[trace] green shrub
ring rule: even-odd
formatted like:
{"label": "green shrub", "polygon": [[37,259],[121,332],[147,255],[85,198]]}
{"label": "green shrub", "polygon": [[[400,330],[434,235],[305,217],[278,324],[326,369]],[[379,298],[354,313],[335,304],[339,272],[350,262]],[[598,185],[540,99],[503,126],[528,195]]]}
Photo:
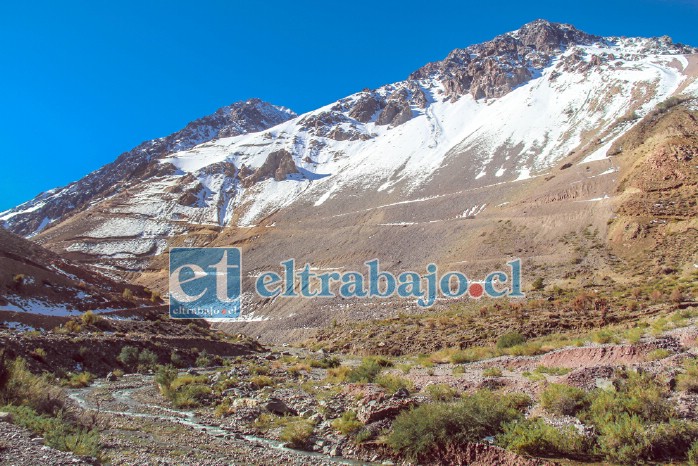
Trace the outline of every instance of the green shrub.
{"label": "green shrub", "polygon": [[654,460],[659,460],[684,459],[693,444],[698,438],[698,423],[690,421],[671,419],[668,422],[659,424],[650,429],[650,443],[651,449],[649,459]]}
{"label": "green shrub", "polygon": [[538,277],[533,281],[531,286],[532,290],[537,291],[543,290],[545,287],[542,277]]}
{"label": "green shrub", "polygon": [[570,372],[572,369],[561,367],[551,367],[539,365],[534,371],[538,373],[551,375],[558,376],[564,375]]}
{"label": "green shrub", "polygon": [[542,347],[542,344],[538,342],[531,342],[515,345],[505,350],[506,354],[514,356],[531,356],[539,354],[545,352]]}
{"label": "green shrub", "polygon": [[54,416],[39,413],[28,406],[21,406],[9,405],[0,408],[0,411],[10,412],[13,416],[13,423],[30,430],[44,437],[46,445],[64,451],[70,451],[78,455],[84,456],[99,457],[100,451],[99,441],[100,437],[98,431],[84,429],[67,420],[60,411]]}
{"label": "green shrub", "polygon": [[340,366],[341,362],[339,358],[332,356],[334,357],[324,357],[321,359],[310,359],[310,366],[316,368],[323,368],[325,369],[336,368]]}
{"label": "green shrub", "polygon": [[101,321],[101,317],[97,315],[93,312],[93,311],[89,310],[88,311],[84,313],[81,317],[82,323],[86,325],[94,325]]}
{"label": "green shrub", "polygon": [[542,393],[540,397],[541,404],[545,410],[553,414],[574,416],[588,405],[586,392],[578,388],[560,384],[549,384]]}
{"label": "green shrub", "polygon": [[173,350],[170,355],[170,360],[171,364],[178,368],[182,368],[186,365],[185,364],[180,355],[178,354]]}
{"label": "green shrub", "polygon": [[187,385],[198,384],[205,384],[208,380],[205,375],[200,375],[182,374],[175,379],[170,385],[171,389],[176,390],[182,387]]}
{"label": "green shrub", "polygon": [[392,430],[387,438],[387,444],[394,450],[403,454],[409,458],[419,460],[429,457],[431,453],[466,442],[476,442],[487,436],[495,435],[500,432],[504,423],[522,418],[521,410],[531,401],[527,397],[496,394],[486,390],[482,390],[457,402],[449,403],[439,402],[420,406],[398,415],[392,426]]}
{"label": "green shrub", "polygon": [[270,376],[262,375],[257,375],[250,378],[250,382],[255,388],[260,389],[265,387],[274,385],[274,380]]}
{"label": "green shrub", "polygon": [[661,422],[666,421],[675,414],[673,408],[667,398],[667,389],[653,378],[650,374],[644,373],[627,372],[624,377],[616,381],[617,388],[613,391],[597,390],[589,395],[591,402],[587,410],[581,415],[597,427],[610,423],[624,415],[637,416],[644,422]]}
{"label": "green shrub", "polygon": [[437,401],[451,401],[459,396],[458,390],[454,388],[447,384],[440,383],[436,384],[427,385],[424,389],[432,400]]}
{"label": "green shrub", "polygon": [[166,395],[170,393],[171,387],[172,384],[177,377],[178,373],[177,369],[171,365],[166,365],[164,366],[159,366],[156,371],[154,379],[155,384],[157,385],[161,393]]}
{"label": "green shrub", "polygon": [[591,404],[580,414],[580,418],[592,423],[598,432],[597,445],[598,452],[604,455],[608,461],[624,464],[635,464],[642,461],[671,459],[684,456],[692,443],[698,438],[698,423],[674,420],[675,414],[674,409],[668,398],[669,393],[666,387],[649,374],[643,373],[627,372],[614,382],[616,389],[612,391],[597,390],[590,394]]}
{"label": "green shrub", "polygon": [[174,394],[172,400],[174,405],[179,408],[190,408],[200,406],[204,401],[208,399],[211,394],[211,389],[208,385],[200,384],[190,384],[180,387]]}
{"label": "green shrub", "polygon": [[348,377],[351,372],[350,368],[346,366],[340,366],[333,369],[328,369],[327,374],[326,381],[329,383],[342,383],[346,381]]}
{"label": "green shrub", "polygon": [[650,446],[647,429],[643,421],[639,416],[624,413],[612,420],[599,426],[598,450],[610,461],[622,464],[636,464],[648,455]]}
{"label": "green shrub", "polygon": [[42,360],[42,361],[46,358],[47,354],[45,350],[42,348],[35,348],[31,353],[31,354],[35,359]]}
{"label": "green shrub", "polygon": [[523,371],[522,376],[527,378],[528,379],[533,382],[537,382],[541,381],[546,380],[545,376],[538,372]]}
{"label": "green shrub", "polygon": [[211,366],[212,362],[212,360],[209,354],[204,350],[203,350],[196,359],[195,364],[198,367],[207,367]]}
{"label": "green shrub", "polygon": [[288,423],[283,429],[279,436],[280,440],[287,444],[290,448],[302,448],[306,447],[315,427],[312,422],[306,419],[299,418]]}
{"label": "green shrub", "polygon": [[365,358],[359,366],[350,370],[347,374],[347,381],[353,383],[370,383],[375,382],[376,378],[383,368],[379,363],[379,362],[372,358]]}
{"label": "green shrub", "polygon": [[685,361],[684,366],[685,372],[678,375],[677,378],[677,389],[691,393],[698,393],[698,365],[695,360],[692,359]]}
{"label": "green shrub", "polygon": [[139,366],[141,366],[146,369],[151,369],[155,367],[158,363],[158,356],[152,351],[148,349],[143,349],[138,356],[138,362]]}
{"label": "green shrub", "polygon": [[617,342],[617,337],[613,331],[606,329],[602,329],[595,333],[592,337],[592,341],[599,344],[605,344],[613,342]]}
{"label": "green shrub", "polygon": [[510,348],[517,345],[520,345],[526,342],[526,338],[518,332],[511,332],[503,335],[498,338],[496,345],[497,348],[502,349]]}
{"label": "green shrub", "polygon": [[628,342],[632,344],[636,344],[640,341],[644,334],[644,330],[641,328],[636,328],[638,327],[630,329],[625,333],[625,336]]}
{"label": "green shrub", "polygon": [[130,301],[133,300],[133,293],[131,289],[125,288],[122,293],[122,297],[126,300]]}
{"label": "green shrub", "polygon": [[491,367],[484,369],[482,375],[485,377],[501,377],[503,374],[501,368],[495,367]]}
{"label": "green shrub", "polygon": [[698,466],[698,441],[694,441],[691,445],[688,451],[687,457],[688,461],[689,466]]}
{"label": "green shrub", "polygon": [[374,436],[373,432],[369,429],[361,429],[356,433],[355,440],[356,444],[360,444],[374,437]]}
{"label": "green shrub", "polygon": [[63,395],[62,390],[51,383],[48,376],[37,376],[29,371],[24,360],[20,358],[10,361],[4,360],[4,353],[0,350],[0,404],[12,404],[26,406],[42,414],[54,415],[63,409]]}
{"label": "green shrub", "polygon": [[86,387],[90,385],[94,379],[94,377],[91,373],[87,372],[80,373],[70,374],[68,378],[62,382],[64,385],[71,388],[81,388]]}
{"label": "green shrub", "polygon": [[139,349],[132,346],[127,346],[122,347],[122,348],[118,356],[117,355],[117,360],[125,366],[129,368],[134,368],[138,361]]}
{"label": "green shrub", "polygon": [[654,425],[646,423],[640,416],[623,413],[612,421],[599,427],[598,450],[610,461],[622,464],[635,464],[646,461],[660,461],[685,458],[691,446],[698,438],[698,423],[674,419]]}
{"label": "green shrub", "polygon": [[332,427],[336,430],[340,432],[345,435],[349,435],[357,432],[365,425],[358,420],[355,412],[351,410],[344,412],[341,417],[336,419],[332,421]]}
{"label": "green shrub", "polygon": [[77,422],[64,416],[65,411],[63,390],[52,384],[50,376],[37,376],[29,371],[24,360],[20,358],[10,361],[5,358],[4,352],[0,349],[0,407],[0,411],[12,412],[14,424],[24,427],[44,437],[48,446],[66,451],[71,451],[79,455],[98,456],[99,452],[99,435],[96,431],[86,430],[79,426]]}
{"label": "green shrub", "polygon": [[503,433],[497,436],[497,443],[501,446],[520,454],[548,457],[573,456],[584,454],[589,448],[589,441],[572,426],[568,426],[562,429],[558,429],[548,424],[543,419],[538,418],[530,420],[521,420],[508,423],[503,426]]}
{"label": "green shrub", "polygon": [[471,347],[453,353],[450,358],[451,363],[456,364],[469,363],[491,358],[499,355],[494,348],[484,347]]}
{"label": "green shrub", "polygon": [[409,391],[414,390],[414,385],[410,380],[400,377],[396,375],[388,374],[381,374],[376,377],[375,382],[382,387],[389,393],[392,394],[396,392],[401,389],[405,389]]}
{"label": "green shrub", "polygon": [[654,350],[647,354],[647,360],[652,361],[660,360],[665,358],[671,355],[671,351],[668,350],[663,348],[659,348]]}

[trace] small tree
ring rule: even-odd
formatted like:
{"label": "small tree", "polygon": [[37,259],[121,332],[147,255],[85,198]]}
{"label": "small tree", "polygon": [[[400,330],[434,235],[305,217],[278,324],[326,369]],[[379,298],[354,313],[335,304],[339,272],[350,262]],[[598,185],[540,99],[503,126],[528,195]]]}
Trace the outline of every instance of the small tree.
{"label": "small tree", "polygon": [[126,366],[126,367],[133,368],[139,359],[139,350],[132,346],[124,346],[121,350],[117,360]]}
{"label": "small tree", "polygon": [[144,370],[150,369],[156,366],[158,362],[158,358],[157,354],[150,350],[144,349],[138,356],[139,370],[143,369]]}
{"label": "small tree", "polygon": [[176,368],[169,364],[164,366],[158,366],[155,376],[154,380],[159,389],[162,394],[167,396],[170,392],[172,383],[178,376],[178,372]]}

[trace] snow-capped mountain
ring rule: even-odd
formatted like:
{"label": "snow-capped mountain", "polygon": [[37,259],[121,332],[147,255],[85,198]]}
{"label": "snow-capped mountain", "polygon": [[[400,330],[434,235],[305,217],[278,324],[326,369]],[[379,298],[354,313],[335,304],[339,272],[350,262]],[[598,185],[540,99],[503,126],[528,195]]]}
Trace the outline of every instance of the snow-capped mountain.
{"label": "snow-capped mountain", "polygon": [[[531,216],[527,201],[537,206],[557,200],[575,201],[574,212],[548,211],[541,228],[589,223],[588,201],[607,198],[617,171],[610,150],[615,142],[661,102],[674,95],[698,96],[698,50],[663,38],[597,37],[569,26],[540,20],[484,43],[454,50],[443,60],[425,65],[403,81],[360,92],[302,115],[257,101],[234,104],[168,137],[142,144],[104,168],[67,187],[51,191],[0,215],[6,229],[28,236],[67,256],[125,272],[136,272],[154,282],[162,279],[162,254],[172,245],[236,244],[246,248],[250,273],[291,256],[328,268],[347,267],[380,254],[403,264],[421,264],[427,259],[447,263],[491,260],[510,253],[525,254],[528,247],[511,245],[484,253],[472,238],[494,232],[472,219]],[[543,240],[547,233],[531,231],[532,237]]]}
{"label": "snow-capped mountain", "polygon": [[251,99],[244,102],[239,102],[219,109],[214,113],[189,123],[186,127],[166,137],[144,142],[128,152],[122,154],[112,163],[63,188],[57,188],[41,194],[34,199],[2,214],[5,228],[19,234],[32,237],[45,228],[93,205],[95,201],[117,194],[129,185],[158,175],[163,168],[157,161],[165,156],[187,149],[216,138],[230,137],[266,129],[296,116],[292,111],[284,107],[277,107],[257,99]]}

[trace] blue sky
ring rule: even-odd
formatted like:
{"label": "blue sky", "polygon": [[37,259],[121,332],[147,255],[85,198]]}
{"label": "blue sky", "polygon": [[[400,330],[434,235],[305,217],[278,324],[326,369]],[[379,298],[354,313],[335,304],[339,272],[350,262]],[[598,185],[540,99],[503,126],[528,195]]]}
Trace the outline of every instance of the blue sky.
{"label": "blue sky", "polygon": [[0,3],[0,211],[29,199],[44,190],[69,183],[115,159],[121,153],[143,141],[171,133],[192,120],[235,101],[257,97],[302,113],[365,88],[400,80],[425,63],[443,58],[452,49],[483,41],[538,18],[570,23],[592,34],[639,36],[670,35],[676,41],[698,46],[698,0],[588,1],[576,4],[557,1],[414,2],[410,1],[293,2],[213,1],[36,1],[6,0]]}

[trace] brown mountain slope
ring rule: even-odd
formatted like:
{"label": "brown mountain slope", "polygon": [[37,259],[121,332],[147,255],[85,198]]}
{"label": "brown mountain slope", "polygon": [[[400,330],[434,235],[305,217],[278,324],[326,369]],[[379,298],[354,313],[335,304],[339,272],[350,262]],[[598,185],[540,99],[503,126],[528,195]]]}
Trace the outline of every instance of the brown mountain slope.
{"label": "brown mountain slope", "polygon": [[690,272],[698,269],[698,115],[695,106],[676,98],[654,111],[624,137],[617,141],[611,151],[618,153],[617,159],[623,172],[617,191],[618,201],[617,213],[609,232],[610,245],[614,252],[627,261],[630,268],[638,273],[652,274],[658,272],[669,273],[673,271]]}
{"label": "brown mountain slope", "polygon": [[96,272],[89,270],[85,265],[77,265],[34,243],[0,228],[0,309],[49,315],[65,315],[76,312],[91,310],[124,309],[154,304],[149,300],[151,296],[143,287],[134,285],[125,285]]}

